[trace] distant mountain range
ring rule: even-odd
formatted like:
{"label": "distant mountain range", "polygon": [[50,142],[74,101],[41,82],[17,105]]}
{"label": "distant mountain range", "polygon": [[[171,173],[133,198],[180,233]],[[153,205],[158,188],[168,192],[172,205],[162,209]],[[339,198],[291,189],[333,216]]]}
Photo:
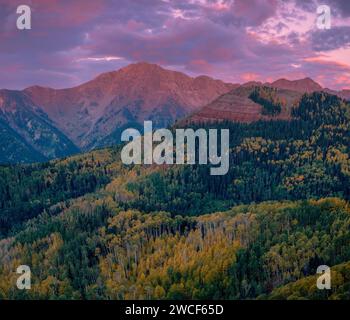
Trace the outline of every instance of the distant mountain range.
{"label": "distant mountain range", "polygon": [[[179,72],[167,70],[157,65],[145,63],[136,63],[116,71],[102,74],[94,79],[77,87],[59,90],[45,87],[33,86],[22,91],[8,90],[0,90],[0,162],[5,163],[42,161],[65,156],[82,151],[117,143],[123,130],[129,127],[141,128],[144,120],[152,120],[155,127],[164,127],[174,124],[176,120],[197,121],[229,120],[249,122],[267,118],[289,119],[291,106],[305,93],[322,90],[350,100],[350,89],[337,92],[323,88],[310,78],[294,81],[283,79],[270,83],[248,83],[243,85],[226,83],[204,76],[193,78]],[[253,89],[260,86],[276,88],[276,95],[284,101],[283,110],[275,117],[262,115],[262,105],[253,101],[250,97]]]}

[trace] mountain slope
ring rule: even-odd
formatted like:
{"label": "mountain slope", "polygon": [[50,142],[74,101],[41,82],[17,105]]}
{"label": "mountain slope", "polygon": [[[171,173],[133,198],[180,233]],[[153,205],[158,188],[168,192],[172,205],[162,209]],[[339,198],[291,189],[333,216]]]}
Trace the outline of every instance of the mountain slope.
{"label": "mountain slope", "polygon": [[[316,92],[323,92],[334,95],[346,100],[350,100],[350,90],[336,91],[322,88],[320,85],[310,78],[303,79],[291,81],[284,79],[280,79],[272,83],[250,82],[244,84],[219,97],[190,115],[179,123],[200,123],[218,121],[232,121],[249,123],[260,120],[289,120],[293,119],[292,112],[293,107],[296,106],[304,94]],[[273,114],[266,113],[266,108],[274,102],[280,105],[280,111]],[[255,91],[259,91],[260,98],[258,99],[251,94]]]}
{"label": "mountain slope", "polygon": [[41,162],[47,160],[47,158],[41,154],[32,147],[19,135],[11,128],[8,125],[4,120],[0,119],[0,164],[13,163],[22,163]]}
{"label": "mountain slope", "polygon": [[[153,120],[155,127],[164,127],[173,123],[177,119],[202,106],[234,87],[230,84],[204,76],[193,78],[181,73],[164,69],[157,65],[145,63],[136,63],[116,71],[102,74],[93,80],[74,88],[60,90],[38,87],[30,87],[24,91],[40,106],[66,135],[79,146],[84,149],[90,149],[110,141],[113,136],[115,140],[122,128],[137,124],[142,125],[144,120]],[[120,141],[113,140],[114,144]]]}
{"label": "mountain slope", "polygon": [[[185,123],[199,123],[225,120],[230,121],[244,122],[248,123],[260,120],[290,120],[292,107],[301,98],[302,94],[298,92],[285,89],[275,89],[262,85],[258,86],[254,85],[242,85],[240,88],[234,89],[228,93],[224,94],[207,105],[192,114],[183,121]],[[270,101],[273,97],[281,106],[281,111],[273,115],[264,112],[264,102],[254,99],[252,95],[256,90],[265,91],[269,97]]]}
{"label": "mountain slope", "polygon": [[[8,162],[28,160],[43,160],[52,158],[63,157],[78,152],[77,147],[61,132],[54,125],[45,113],[38,107],[34,103],[25,93],[19,91],[5,90],[0,90],[0,119],[2,123],[2,138],[5,143],[2,148],[3,152],[4,162]],[[14,145],[9,142],[13,142],[17,144],[19,149],[14,149]]]}

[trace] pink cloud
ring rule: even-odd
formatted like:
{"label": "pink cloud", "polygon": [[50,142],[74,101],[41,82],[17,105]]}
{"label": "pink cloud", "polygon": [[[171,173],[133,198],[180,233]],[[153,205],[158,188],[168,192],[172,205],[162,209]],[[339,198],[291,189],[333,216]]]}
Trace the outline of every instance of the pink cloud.
{"label": "pink cloud", "polygon": [[259,79],[259,75],[255,73],[243,73],[241,77],[244,82],[255,81]]}

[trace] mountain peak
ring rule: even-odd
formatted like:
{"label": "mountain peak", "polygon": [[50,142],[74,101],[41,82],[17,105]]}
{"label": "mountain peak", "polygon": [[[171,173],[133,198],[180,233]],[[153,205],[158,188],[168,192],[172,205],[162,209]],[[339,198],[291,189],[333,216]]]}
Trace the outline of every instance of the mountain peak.
{"label": "mountain peak", "polygon": [[288,80],[283,78],[275,81],[269,85],[273,87],[280,89],[292,90],[293,91],[306,93],[311,93],[315,91],[322,91],[323,89],[319,84],[312,79],[308,77],[305,78],[296,80]]}
{"label": "mountain peak", "polygon": [[166,69],[158,65],[145,62],[140,62],[128,65],[118,70],[104,73],[92,80],[77,87],[57,90],[38,87],[27,88],[25,91],[36,104],[42,108],[58,127],[63,132],[77,145],[84,148],[97,145],[104,138],[114,133],[119,128],[124,126],[142,122],[148,119],[153,121],[159,126],[167,126],[182,117],[207,104],[219,96],[231,90],[233,86],[222,81],[203,76],[194,78],[180,72]]}
{"label": "mountain peak", "polygon": [[158,70],[162,70],[166,71],[160,65],[147,62],[143,61],[139,62],[138,62],[130,64],[119,70],[122,70]]}
{"label": "mountain peak", "polygon": [[[122,81],[123,85],[131,86],[135,87],[136,86],[150,86],[156,84],[160,82],[177,81],[189,81],[192,79],[190,77],[180,72],[166,69],[156,64],[145,62],[136,62],[138,63],[133,63],[114,71],[103,73],[98,76],[94,79],[82,85],[83,86],[97,85],[105,88],[105,85],[112,85],[113,87],[113,83]],[[129,81],[129,84],[125,83]]]}

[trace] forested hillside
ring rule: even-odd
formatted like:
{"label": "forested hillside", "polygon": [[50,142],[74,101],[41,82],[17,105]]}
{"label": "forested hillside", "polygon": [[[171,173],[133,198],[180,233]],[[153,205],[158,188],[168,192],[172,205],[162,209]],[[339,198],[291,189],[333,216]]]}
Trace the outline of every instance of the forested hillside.
{"label": "forested hillside", "polygon": [[[67,205],[65,204],[69,199],[78,197],[105,185],[110,181],[113,171],[113,166],[107,168],[107,166],[117,159],[115,151],[109,150],[97,151],[81,156],[72,157],[68,159],[43,164],[3,166],[0,167],[0,237],[7,235],[10,230],[21,225],[22,222],[34,217],[41,213],[45,209],[49,209],[53,212],[58,212]],[[57,207],[54,204],[61,202]]]}
{"label": "forested hillside", "polygon": [[244,124],[224,122],[208,125],[210,128],[230,128],[230,169],[227,175],[219,176],[209,176],[209,169],[204,166],[187,166],[141,176],[137,181],[128,183],[126,187],[134,196],[131,202],[132,207],[148,210],[163,210],[175,213],[197,214],[225,209],[236,204],[287,199],[294,200],[334,196],[350,199],[350,128],[349,124],[350,114],[350,106],[336,97],[321,93],[303,96],[299,106],[292,111],[298,118],[291,121],[261,121],[250,124]]}
{"label": "forested hillside", "polygon": [[[337,198],[302,202],[271,202],[254,205],[236,207],[228,211],[195,217],[172,216],[164,212],[143,213],[136,210],[123,211],[109,198],[88,197],[83,201],[79,201],[58,216],[50,216],[46,213],[27,224],[26,228],[13,238],[5,239],[0,242],[0,257],[2,261],[0,272],[0,298],[117,299],[243,299],[260,297],[269,293],[275,288],[315,273],[320,263],[332,266],[350,260],[350,211],[348,203]],[[18,291],[13,285],[17,277],[15,271],[18,264],[30,265],[33,273],[33,289],[28,291]],[[291,285],[286,289],[273,292],[272,297],[294,294]],[[338,285],[348,285],[348,276],[336,280]],[[309,282],[303,282],[307,290],[315,286],[315,282]],[[320,292],[315,298],[326,298]]]}
{"label": "forested hillside", "polygon": [[[322,92],[304,96],[292,112],[296,119],[289,121],[261,121],[249,124],[223,122],[204,126],[230,129],[230,170],[226,176],[210,176],[208,166],[123,166],[120,161],[120,148],[105,149],[45,164],[25,166],[5,166],[0,168],[0,298],[109,299],[197,299],[308,298],[312,299],[345,298],[349,282],[347,263],[350,263],[350,125],[350,105],[337,97]],[[315,292],[314,274],[321,263],[336,268],[336,291],[326,293]],[[15,286],[17,276],[16,267],[22,263],[31,266],[33,277],[33,289],[28,291],[19,291]]]}

